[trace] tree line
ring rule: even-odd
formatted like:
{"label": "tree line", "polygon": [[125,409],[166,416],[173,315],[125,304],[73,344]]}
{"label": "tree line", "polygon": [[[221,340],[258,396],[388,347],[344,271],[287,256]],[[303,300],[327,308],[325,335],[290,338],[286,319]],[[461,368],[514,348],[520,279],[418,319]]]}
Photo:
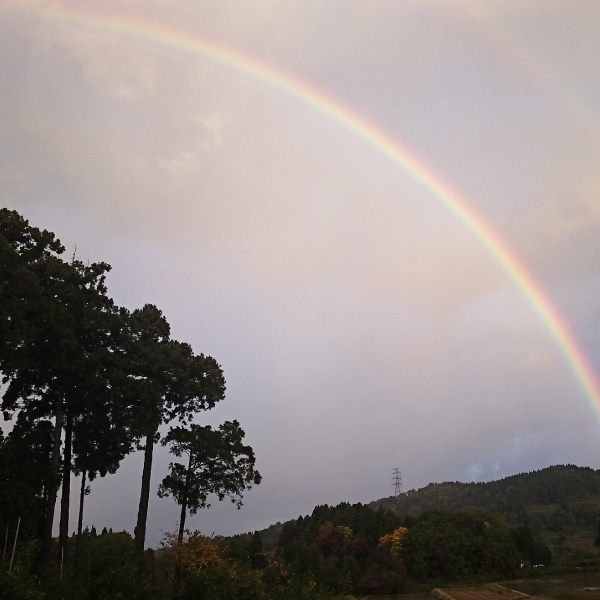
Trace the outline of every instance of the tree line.
{"label": "tree line", "polygon": [[574,465],[554,465],[535,471],[513,475],[495,481],[471,483],[454,482],[432,483],[418,490],[410,490],[392,498],[382,499],[371,504],[375,509],[379,505],[396,509],[404,513],[414,513],[433,508],[457,509],[466,506],[474,506],[487,509],[504,514],[517,514],[533,504],[558,504],[568,502],[579,502],[600,497],[600,471],[587,467],[581,467]]}
{"label": "tree line", "polygon": [[[499,517],[489,512],[471,508],[454,511],[439,509],[423,511],[419,516],[402,516],[382,508],[375,511],[363,504],[342,503],[336,506],[318,505],[309,515],[277,525],[278,538],[273,547],[261,544],[260,533],[248,534],[226,540],[229,554],[262,571],[263,580],[268,586],[293,581],[295,586],[340,597],[351,594],[361,597],[402,593],[425,587],[432,582],[448,581],[455,582],[488,581],[512,577],[523,572],[523,568],[541,564],[547,566],[552,563],[552,556],[547,546],[534,536],[526,526],[510,527]],[[273,533],[268,529],[265,539]]]}
{"label": "tree line", "polygon": [[[179,542],[183,539],[186,515],[207,506],[211,496],[230,499],[240,507],[244,491],[261,482],[252,448],[244,443],[244,432],[235,419],[215,428],[194,423],[195,419],[224,399],[226,387],[222,368],[212,356],[195,353],[190,344],[172,339],[169,323],[160,310],[151,303],[133,311],[116,305],[107,292],[106,277],[111,267],[103,262],[85,263],[75,255],[65,258],[65,248],[52,232],[36,228],[18,213],[0,208],[0,371],[2,375],[2,411],[5,420],[11,421],[12,429],[5,436],[0,429],[0,526],[11,539],[18,525],[21,540],[37,540],[36,571],[41,575],[55,563],[66,564],[70,556],[78,569],[85,497],[89,492],[89,480],[115,473],[124,457],[137,450],[144,453],[137,518],[134,529],[134,558],[140,570],[143,562],[154,447],[159,443],[168,446],[175,459],[158,489],[160,496],[172,496],[181,508]],[[68,533],[72,474],[80,476],[78,533],[72,550]],[[54,514],[60,501],[58,541],[53,540]],[[163,437],[164,426],[171,426]]]}

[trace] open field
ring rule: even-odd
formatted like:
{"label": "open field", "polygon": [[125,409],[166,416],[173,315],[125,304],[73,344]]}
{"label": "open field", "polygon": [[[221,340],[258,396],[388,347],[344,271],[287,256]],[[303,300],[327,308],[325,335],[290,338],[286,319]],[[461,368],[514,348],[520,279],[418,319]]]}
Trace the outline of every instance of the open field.
{"label": "open field", "polygon": [[433,596],[428,592],[417,592],[409,594],[405,594],[386,596],[364,596],[359,600],[432,600]]}
{"label": "open field", "polygon": [[504,593],[500,593],[488,585],[481,585],[477,586],[462,586],[443,588],[430,591],[415,592],[406,594],[378,596],[369,596],[360,599],[363,600],[433,600],[437,598],[437,600],[523,600],[526,596],[517,592],[511,594],[511,590],[505,589]]}
{"label": "open field", "polygon": [[600,574],[583,574],[571,576],[559,576],[520,580],[502,583],[506,586],[532,596],[540,596],[560,600],[600,600]]}
{"label": "open field", "polygon": [[408,594],[364,597],[360,600],[431,600],[436,597],[440,600],[557,600],[600,600],[600,574],[579,574],[575,575],[553,576],[507,581],[496,584],[487,584],[475,586],[457,586],[436,588],[436,592],[414,592]]}
{"label": "open field", "polygon": [[432,596],[438,600],[522,600],[533,597],[507,587],[496,584],[486,584],[488,585],[470,586],[463,586],[447,588],[437,588],[432,591]]}
{"label": "open field", "polygon": [[560,600],[600,600],[600,574],[581,574],[579,575],[560,575],[502,582],[500,585],[496,584],[476,586],[461,586],[441,588],[433,594],[441,600],[518,600],[527,598],[531,600],[542,598]]}

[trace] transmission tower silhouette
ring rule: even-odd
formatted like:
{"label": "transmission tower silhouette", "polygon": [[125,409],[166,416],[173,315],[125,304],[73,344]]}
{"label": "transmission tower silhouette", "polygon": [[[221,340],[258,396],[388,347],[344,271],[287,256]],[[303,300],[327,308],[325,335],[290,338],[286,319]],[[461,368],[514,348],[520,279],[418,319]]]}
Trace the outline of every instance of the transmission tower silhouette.
{"label": "transmission tower silhouette", "polygon": [[401,480],[401,473],[399,469],[398,468],[394,468],[393,470],[393,474],[392,481],[394,488],[394,495],[397,499],[398,498],[401,492],[402,481]]}

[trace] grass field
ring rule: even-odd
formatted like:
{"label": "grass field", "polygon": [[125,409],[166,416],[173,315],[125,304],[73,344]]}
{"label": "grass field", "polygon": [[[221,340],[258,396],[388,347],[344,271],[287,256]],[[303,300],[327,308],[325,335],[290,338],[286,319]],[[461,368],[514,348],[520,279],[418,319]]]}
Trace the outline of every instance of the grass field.
{"label": "grass field", "polygon": [[[509,590],[515,590],[532,597],[531,600],[535,598],[546,598],[552,600],[600,600],[600,573],[584,573],[572,575],[548,575],[538,577],[500,582],[500,584]],[[398,595],[374,596],[363,597],[359,600],[434,600],[431,591],[424,590],[416,592]],[[473,590],[481,589],[481,594],[475,596],[484,600],[489,592],[489,587],[485,585],[479,586],[464,586],[465,590],[472,594]],[[459,589],[463,586],[446,588],[442,586],[438,586],[443,590],[448,589],[448,591]],[[506,600],[511,596],[506,595]]]}
{"label": "grass field", "polygon": [[534,596],[539,596],[559,600],[600,600],[600,574],[581,574],[583,575],[563,576],[552,576],[534,579],[530,579],[507,582],[503,583],[506,587]]}
{"label": "grass field", "polygon": [[433,596],[429,593],[425,592],[420,592],[418,593],[411,593],[398,595],[394,595],[374,596],[361,597],[360,600],[433,600]]}

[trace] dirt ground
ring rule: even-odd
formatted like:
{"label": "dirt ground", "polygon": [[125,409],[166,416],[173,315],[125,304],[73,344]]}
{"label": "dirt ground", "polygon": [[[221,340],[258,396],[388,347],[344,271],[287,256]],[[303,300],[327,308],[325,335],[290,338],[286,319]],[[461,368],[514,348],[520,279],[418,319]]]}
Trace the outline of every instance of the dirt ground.
{"label": "dirt ground", "polygon": [[532,596],[497,585],[460,587],[437,589],[432,592],[432,596],[440,600],[519,600],[539,598]]}
{"label": "dirt ground", "polygon": [[437,589],[433,591],[432,595],[439,600],[600,600],[600,579],[597,575],[593,576],[569,577],[553,577],[506,582],[501,585],[493,584],[478,586],[461,586]]}
{"label": "dirt ground", "polygon": [[432,592],[428,592],[385,596],[371,596],[360,600],[466,600],[542,600],[542,599],[524,594],[505,588],[503,588],[501,592],[497,590],[500,586],[493,585],[467,586],[459,586],[451,588],[447,588],[437,589]]}
{"label": "dirt ground", "polygon": [[503,585],[530,595],[535,596],[560,600],[600,600],[600,575],[593,573],[567,576],[551,576],[540,578],[520,580],[509,582],[503,582]]}
{"label": "dirt ground", "polygon": [[570,575],[561,576],[557,575],[535,578],[507,581],[499,583],[470,586],[441,587],[429,592],[414,593],[386,596],[371,596],[360,600],[600,600],[600,573],[589,573],[588,574]]}

